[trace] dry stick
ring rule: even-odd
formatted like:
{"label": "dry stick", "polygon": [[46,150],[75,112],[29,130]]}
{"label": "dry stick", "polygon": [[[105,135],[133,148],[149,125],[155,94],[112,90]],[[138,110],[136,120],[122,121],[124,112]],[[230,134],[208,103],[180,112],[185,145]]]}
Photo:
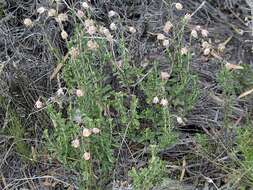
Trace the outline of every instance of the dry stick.
{"label": "dry stick", "polygon": [[63,66],[64,64],[67,60],[69,53],[67,53],[64,57],[62,62],[60,62],[54,70],[54,71],[50,77],[50,80],[54,79],[59,72]]}
{"label": "dry stick", "polygon": [[253,87],[252,89],[245,92],[241,94],[238,98],[240,99],[249,95],[253,93]]}
{"label": "dry stick", "polygon": [[[251,10],[251,17],[253,17],[253,0],[246,0],[246,2],[249,6]],[[253,37],[253,23],[251,23],[252,35]],[[252,20],[252,22],[253,22],[253,21]]]}

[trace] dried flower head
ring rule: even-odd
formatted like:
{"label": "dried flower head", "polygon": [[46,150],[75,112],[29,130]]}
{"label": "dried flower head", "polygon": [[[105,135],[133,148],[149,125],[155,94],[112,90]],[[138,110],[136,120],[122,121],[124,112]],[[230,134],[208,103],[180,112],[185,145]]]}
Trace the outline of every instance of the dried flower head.
{"label": "dried flower head", "polygon": [[43,106],[43,104],[40,100],[39,98],[35,103],[35,107],[38,109],[41,109]]}
{"label": "dried flower head", "polygon": [[87,33],[90,35],[94,35],[95,34],[97,29],[96,28],[94,25],[92,25],[87,28]]}
{"label": "dried flower head", "polygon": [[87,161],[90,160],[91,156],[90,152],[85,152],[83,156],[83,159]]}
{"label": "dried flower head", "polygon": [[187,55],[188,53],[188,49],[186,47],[182,47],[184,48],[181,48],[181,55]]}
{"label": "dried flower head", "polygon": [[193,29],[191,32],[191,36],[194,38],[198,38],[198,34],[196,30]]}
{"label": "dried flower head", "polygon": [[42,14],[47,10],[45,7],[40,7],[37,9],[37,13]]}
{"label": "dried flower head", "polygon": [[113,17],[117,15],[117,12],[113,11],[112,9],[110,12],[109,10],[108,16],[109,18]]}
{"label": "dried flower head", "polygon": [[99,47],[99,45],[97,44],[98,43],[92,40],[89,40],[87,43],[87,47],[91,50],[97,50]]}
{"label": "dried flower head", "polygon": [[81,97],[85,95],[84,94],[82,90],[81,89],[77,89],[76,91],[76,95],[77,97]]}
{"label": "dried flower head", "polygon": [[152,104],[158,104],[159,103],[159,99],[156,95],[156,97],[154,97],[152,102],[154,103]]}
{"label": "dried flower head", "polygon": [[130,33],[134,34],[135,33],[138,31],[132,26],[130,27],[129,28]]}
{"label": "dried flower head", "polygon": [[81,6],[85,9],[89,9],[90,7],[88,3],[87,2],[83,2]]}
{"label": "dried flower head", "polygon": [[55,9],[49,9],[48,12],[48,17],[52,17],[56,16],[57,13]]}
{"label": "dried flower head", "polygon": [[207,56],[211,53],[211,49],[209,48],[205,48],[203,53],[206,57]]}
{"label": "dried flower head", "polygon": [[171,42],[167,39],[163,40],[163,46],[165,47],[169,47],[170,43]]}
{"label": "dried flower head", "polygon": [[111,23],[110,25],[110,29],[114,31],[118,28],[117,27],[115,23]]}
{"label": "dried flower head", "polygon": [[157,33],[157,40],[165,40],[166,38],[167,37],[163,34],[159,33],[158,35]]}
{"label": "dried flower head", "polygon": [[163,30],[165,33],[169,33],[170,31],[173,26],[173,24],[169,21],[167,21],[164,26]]}
{"label": "dried flower head", "polygon": [[30,27],[33,26],[33,23],[31,19],[30,18],[26,18],[26,20],[25,18],[23,22],[26,27]]}
{"label": "dried flower head", "polygon": [[82,135],[84,137],[89,137],[91,134],[91,130],[87,128],[83,128]]}
{"label": "dried flower head", "polygon": [[164,80],[168,80],[170,78],[170,74],[167,72],[163,72],[162,70],[161,75],[161,79]]}
{"label": "dried flower head", "polygon": [[210,44],[206,41],[205,41],[203,42],[202,43],[202,47],[205,48],[210,48]]}
{"label": "dried flower head", "polygon": [[183,9],[183,5],[180,3],[176,3],[175,6],[177,10],[182,10]]}
{"label": "dried flower head", "polygon": [[165,107],[168,106],[168,100],[166,98],[162,98],[164,99],[161,99],[160,104]]}
{"label": "dried flower head", "polygon": [[68,36],[67,32],[64,30],[61,31],[61,36],[63,40],[67,40]]}
{"label": "dried flower head", "polygon": [[86,19],[84,23],[85,27],[85,28],[89,28],[90,26],[94,26],[95,25],[93,20],[91,19]]}
{"label": "dried flower head", "polygon": [[202,29],[201,32],[202,37],[208,37],[209,32],[207,31],[209,30]]}
{"label": "dried flower head", "polygon": [[92,133],[97,134],[101,133],[100,132],[100,129],[96,128],[92,128]]}
{"label": "dried flower head", "polygon": [[75,139],[71,142],[71,146],[75,148],[79,148],[80,147],[80,143],[79,139]]}
{"label": "dried flower head", "polygon": [[69,20],[68,19],[68,15],[65,13],[61,13],[54,19],[59,23]]}
{"label": "dried flower head", "polygon": [[218,46],[218,51],[221,52],[225,52],[223,51],[227,48],[226,47],[224,43],[220,43]]}

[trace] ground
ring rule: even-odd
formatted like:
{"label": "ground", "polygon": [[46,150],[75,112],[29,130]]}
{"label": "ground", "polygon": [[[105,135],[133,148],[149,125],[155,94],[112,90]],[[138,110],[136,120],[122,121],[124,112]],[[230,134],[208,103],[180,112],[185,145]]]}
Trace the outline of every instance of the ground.
{"label": "ground", "polygon": [[244,190],[253,188],[253,141],[253,61],[252,6],[250,1],[240,0],[117,0],[106,1],[100,0],[83,1],[77,0],[43,0],[39,1],[9,0],[0,0],[0,168],[0,189],[139,189],[143,190],[178,189],[220,189],[224,190],[237,189]]}

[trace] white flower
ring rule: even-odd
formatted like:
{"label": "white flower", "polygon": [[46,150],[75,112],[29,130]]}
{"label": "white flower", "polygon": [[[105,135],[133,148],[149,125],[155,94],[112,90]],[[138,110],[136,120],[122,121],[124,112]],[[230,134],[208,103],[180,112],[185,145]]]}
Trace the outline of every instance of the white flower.
{"label": "white flower", "polygon": [[117,15],[117,12],[113,11],[112,9],[110,12],[109,10],[108,16],[109,18],[113,17]]}
{"label": "white flower", "polygon": [[166,38],[164,34],[159,33],[157,36],[157,39],[160,40],[165,40]]}
{"label": "white flower", "polygon": [[90,35],[94,35],[95,34],[97,29],[96,28],[94,25],[91,26],[87,28],[87,33]]}
{"label": "white flower", "polygon": [[56,16],[56,12],[57,13],[55,9],[49,9],[48,12],[48,16],[51,17],[52,17]]}
{"label": "white flower", "polygon": [[160,102],[161,105],[165,107],[168,106],[168,100],[165,98],[163,98]]}
{"label": "white flower", "polygon": [[180,3],[176,3],[175,6],[177,10],[182,10],[183,9],[183,5]]}
{"label": "white flower", "polygon": [[25,18],[23,22],[26,27],[30,27],[33,26],[33,23],[31,19],[30,18],[26,18],[26,20]]}
{"label": "white flower", "polygon": [[85,152],[83,156],[83,159],[87,161],[90,160],[91,154],[89,152]]}
{"label": "white flower", "polygon": [[39,14],[43,14],[46,10],[46,8],[42,7],[41,7],[37,9],[37,11]]}
{"label": "white flower", "polygon": [[96,128],[92,128],[92,133],[96,134],[100,133],[100,129]]}
{"label": "white flower", "polygon": [[91,134],[91,130],[86,128],[84,128],[82,132],[82,136],[85,137],[89,137]]}
{"label": "white flower", "polygon": [[159,99],[156,95],[156,97],[154,97],[152,102],[155,104],[158,104],[159,103]]}
{"label": "white flower", "polygon": [[64,91],[63,88],[60,88],[58,89],[56,94],[58,95],[56,96],[63,96],[64,95]]}
{"label": "white flower", "polygon": [[163,40],[163,46],[165,47],[169,47],[170,43],[171,42],[167,39]]}
{"label": "white flower", "polygon": [[82,5],[83,8],[85,9],[89,9],[90,6],[89,5],[87,2],[83,2]]}
{"label": "white flower", "polygon": [[201,29],[201,26],[199,25],[198,25],[194,28],[198,31],[202,30]]}
{"label": "white flower", "polygon": [[169,21],[167,21],[164,26],[163,30],[165,33],[169,33],[170,31],[173,26],[173,24]]}
{"label": "white flower", "polygon": [[198,38],[198,34],[196,30],[193,29],[191,32],[191,36],[195,38]]}
{"label": "white flower", "polygon": [[111,23],[110,25],[110,29],[114,31],[118,28],[117,27],[115,23]]}
{"label": "white flower", "polygon": [[161,79],[164,80],[168,80],[170,76],[171,75],[167,72],[163,72],[162,70],[161,75]]}
{"label": "white flower", "polygon": [[129,27],[129,31],[133,34],[137,32],[137,31],[134,27],[130,26],[132,27]]}
{"label": "white flower", "polygon": [[184,122],[182,118],[180,117],[176,117],[178,123],[180,124],[184,124]]}
{"label": "white flower", "polygon": [[209,33],[207,30],[203,29],[202,28],[201,33],[202,37],[207,37]]}
{"label": "white flower", "polygon": [[77,148],[81,147],[80,146],[80,142],[79,139],[74,139],[71,143],[72,147]]}
{"label": "white flower", "polygon": [[61,35],[62,39],[67,40],[68,36],[67,32],[64,30],[62,30]]}
{"label": "white flower", "polygon": [[84,24],[86,28],[89,28],[90,26],[94,26],[94,21],[91,19],[86,19]]}
{"label": "white flower", "polygon": [[77,89],[76,92],[77,97],[81,97],[85,95],[84,94],[82,90],[81,89]]}
{"label": "white flower", "polygon": [[38,99],[35,103],[35,106],[37,109],[41,109],[43,107],[43,103]]}
{"label": "white flower", "polygon": [[204,53],[205,56],[207,56],[211,53],[211,49],[209,48],[205,48],[203,53]]}
{"label": "white flower", "polygon": [[188,51],[189,50],[185,47],[184,46],[181,50],[181,55],[187,55]]}

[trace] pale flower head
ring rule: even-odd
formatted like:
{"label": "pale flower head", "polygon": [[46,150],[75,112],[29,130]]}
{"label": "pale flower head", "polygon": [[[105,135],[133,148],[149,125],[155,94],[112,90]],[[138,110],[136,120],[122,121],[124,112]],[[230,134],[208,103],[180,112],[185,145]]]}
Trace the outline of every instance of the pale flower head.
{"label": "pale flower head", "polygon": [[211,49],[209,48],[205,48],[203,53],[206,57],[207,56],[211,53]]}
{"label": "pale flower head", "polygon": [[78,10],[76,14],[79,18],[85,17],[83,16],[85,15],[84,12],[82,10]]}
{"label": "pale flower head", "polygon": [[130,28],[129,26],[129,31],[133,34],[137,32],[137,31],[132,25]]}
{"label": "pale flower head", "polygon": [[179,124],[184,124],[184,122],[182,118],[177,116],[176,119]]}
{"label": "pale flower head", "polygon": [[156,97],[154,97],[152,102],[154,103],[152,104],[158,104],[159,103],[159,99],[156,95]]}
{"label": "pale flower head", "polygon": [[52,17],[56,16],[57,12],[55,9],[49,9],[48,12],[48,17]]}
{"label": "pale flower head", "polygon": [[166,98],[162,98],[164,99],[161,99],[160,104],[165,107],[168,106],[168,100]]}
{"label": "pale flower head", "polygon": [[166,36],[164,34],[160,33],[158,34],[157,35],[157,40],[165,40],[166,38]]}
{"label": "pale flower head", "polygon": [[205,48],[209,48],[210,46],[210,45],[207,41],[203,41],[205,42],[202,42],[202,47]]}
{"label": "pale flower head", "polygon": [[180,3],[176,3],[175,6],[177,10],[182,10],[183,9],[183,5]]}
{"label": "pale flower head", "polygon": [[164,26],[163,30],[165,33],[169,33],[170,31],[173,26],[173,24],[169,21],[167,21]]}
{"label": "pale flower head", "polygon": [[37,13],[42,14],[47,10],[45,7],[40,7],[37,9]]}
{"label": "pale flower head", "polygon": [[209,32],[207,31],[209,30],[202,29],[201,32],[202,37],[208,37]]}
{"label": "pale flower head", "polygon": [[39,99],[35,102],[35,106],[37,109],[41,109],[43,106],[43,102],[39,101],[41,100]]}
{"label": "pale flower head", "polygon": [[90,152],[85,152],[83,156],[83,159],[87,161],[90,160],[91,156]]}
{"label": "pale flower head", "polygon": [[64,30],[61,31],[61,36],[63,40],[67,40],[68,36],[67,32]]}
{"label": "pale flower head", "polygon": [[96,128],[92,128],[92,133],[97,134],[101,133],[100,132],[100,129]]}
{"label": "pale flower head", "polygon": [[191,36],[194,38],[198,38],[198,34],[196,30],[193,29],[191,32]]}
{"label": "pale flower head", "polygon": [[94,26],[94,21],[91,19],[86,19],[84,23],[85,27],[88,28],[91,26]]}
{"label": "pale flower head", "polygon": [[77,89],[76,91],[76,95],[77,97],[81,97],[85,95],[84,94],[82,90],[81,89]]}
{"label": "pale flower head", "polygon": [[163,40],[163,46],[165,47],[169,47],[170,43],[171,42],[167,39]]}
{"label": "pale flower head", "polygon": [[94,25],[92,25],[87,28],[87,33],[90,35],[94,35],[95,34],[97,29],[96,28]]}
{"label": "pale flower head", "polygon": [[65,13],[61,13],[57,16],[56,21],[60,23],[68,20],[68,15]]}
{"label": "pale flower head", "polygon": [[33,26],[33,23],[31,19],[30,18],[26,18],[26,20],[25,18],[23,22],[26,27],[30,27]]}
{"label": "pale flower head", "polygon": [[181,55],[187,55],[188,53],[188,49],[186,47],[182,47],[184,48],[181,48]]}
{"label": "pale flower head", "polygon": [[90,7],[88,3],[87,2],[83,2],[81,6],[85,9],[89,9]]}
{"label": "pale flower head", "polygon": [[108,16],[109,18],[113,17],[117,15],[117,12],[113,11],[112,9],[110,12],[109,10]]}
{"label": "pale flower head", "polygon": [[111,23],[110,25],[110,29],[113,31],[114,31],[118,28],[117,27],[115,23]]}
{"label": "pale flower head", "polygon": [[170,76],[171,75],[167,72],[163,72],[162,70],[161,75],[161,79],[164,80],[168,80]]}
{"label": "pale flower head", "polygon": [[75,148],[79,148],[80,147],[80,143],[79,139],[75,139],[71,142],[71,146]]}
{"label": "pale flower head", "polygon": [[91,134],[91,130],[87,128],[83,128],[82,135],[84,137],[89,137]]}
{"label": "pale flower head", "polygon": [[196,25],[198,26],[195,26],[195,30],[200,31],[201,30],[201,26],[200,25]]}
{"label": "pale flower head", "polygon": [[59,88],[56,93],[58,97],[59,96],[63,96],[64,95],[64,91],[63,88]]}

